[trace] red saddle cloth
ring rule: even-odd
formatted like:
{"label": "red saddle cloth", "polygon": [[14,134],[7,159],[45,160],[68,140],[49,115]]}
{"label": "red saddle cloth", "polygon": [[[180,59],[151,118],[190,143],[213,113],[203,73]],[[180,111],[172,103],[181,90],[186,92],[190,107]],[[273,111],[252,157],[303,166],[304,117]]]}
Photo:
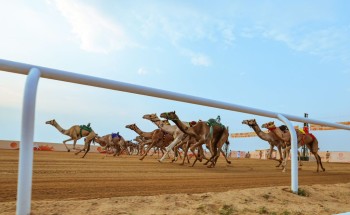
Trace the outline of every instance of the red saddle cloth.
{"label": "red saddle cloth", "polygon": [[312,140],[315,140],[316,138],[312,133],[308,133],[308,136],[309,134],[312,138]]}
{"label": "red saddle cloth", "polygon": [[196,125],[197,122],[196,121],[193,121],[189,122],[190,127],[194,127],[192,126]]}
{"label": "red saddle cloth", "polygon": [[311,136],[312,140],[314,141],[316,138],[312,133],[308,133],[304,135],[302,139],[302,146],[305,145],[305,141],[304,140],[306,136],[307,135]]}

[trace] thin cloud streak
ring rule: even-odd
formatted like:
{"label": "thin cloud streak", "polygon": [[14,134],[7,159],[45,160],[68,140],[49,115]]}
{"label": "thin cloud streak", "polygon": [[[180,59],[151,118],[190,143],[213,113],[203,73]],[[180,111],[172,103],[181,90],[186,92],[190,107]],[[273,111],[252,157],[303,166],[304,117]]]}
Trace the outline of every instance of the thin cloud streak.
{"label": "thin cloud streak", "polygon": [[53,1],[60,12],[67,20],[71,26],[73,33],[79,41],[81,50],[90,52],[107,54],[113,51],[122,49],[131,44],[124,31],[122,26],[104,16],[91,6],[90,6],[78,1],[60,0]]}

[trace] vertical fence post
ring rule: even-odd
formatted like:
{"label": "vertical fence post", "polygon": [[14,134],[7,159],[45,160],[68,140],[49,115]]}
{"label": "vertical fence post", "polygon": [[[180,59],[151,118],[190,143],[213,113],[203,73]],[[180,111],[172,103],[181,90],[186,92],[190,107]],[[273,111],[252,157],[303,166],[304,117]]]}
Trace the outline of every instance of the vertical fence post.
{"label": "vertical fence post", "polygon": [[23,104],[22,109],[22,117],[21,136],[19,156],[17,195],[16,214],[19,215],[29,215],[31,210],[31,199],[32,185],[33,163],[33,147],[34,131],[35,109],[37,87],[40,76],[40,71],[36,68],[32,68],[29,72],[26,81],[24,92]]}
{"label": "vertical fence post", "polygon": [[298,191],[298,152],[297,137],[295,129],[292,124],[287,118],[280,114],[277,115],[277,116],[281,121],[285,123],[288,128],[290,132],[291,138],[291,189],[293,193],[297,193]]}

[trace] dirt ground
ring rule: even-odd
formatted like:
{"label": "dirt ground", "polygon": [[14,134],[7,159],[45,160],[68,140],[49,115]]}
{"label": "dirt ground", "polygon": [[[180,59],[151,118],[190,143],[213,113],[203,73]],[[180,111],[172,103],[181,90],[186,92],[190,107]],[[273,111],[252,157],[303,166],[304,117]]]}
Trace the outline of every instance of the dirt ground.
{"label": "dirt ground", "polygon": [[[226,164],[222,157],[215,168],[208,168],[201,163],[197,163],[194,167],[182,166],[178,163],[172,163],[168,160],[164,163],[158,163],[156,155],[147,157],[141,162],[138,156],[130,156],[108,157],[103,160],[104,154],[90,153],[83,159],[70,152],[56,152],[34,151],[34,170],[32,192],[32,214],[180,214],[332,214],[350,211],[350,163],[324,163],[327,172],[316,173],[316,162],[305,162],[299,173],[299,181],[300,195],[293,194],[289,191],[291,182],[290,165],[286,173],[282,173],[280,168],[275,168],[276,162],[268,160],[240,159],[232,159],[232,164]],[[18,150],[0,150],[0,214],[14,214],[16,210],[17,177],[18,169]]]}

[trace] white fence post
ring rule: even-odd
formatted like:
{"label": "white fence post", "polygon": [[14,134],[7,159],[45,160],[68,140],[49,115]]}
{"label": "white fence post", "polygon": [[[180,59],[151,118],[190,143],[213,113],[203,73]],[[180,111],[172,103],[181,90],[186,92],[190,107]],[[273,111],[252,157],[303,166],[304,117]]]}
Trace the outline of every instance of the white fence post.
{"label": "white fence post", "polygon": [[22,129],[20,149],[19,169],[17,199],[17,214],[30,214],[31,193],[33,161],[33,142],[34,124],[35,104],[37,85],[40,77],[50,79],[91,86],[107,89],[132,93],[166,99],[188,103],[211,107],[267,117],[277,118],[284,122],[290,130],[291,138],[291,162],[292,182],[291,188],[294,193],[298,192],[298,172],[297,149],[297,138],[296,133],[290,121],[304,122],[333,127],[341,129],[350,130],[350,126],[333,123],[285,114],[280,114],[275,112],[233,104],[184,94],[131,84],[80,74],[73,73],[60,70],[26,64],[0,59],[0,70],[27,75],[29,69],[30,71],[26,82],[23,109],[22,112]]}
{"label": "white fence post", "polygon": [[34,132],[35,110],[36,97],[37,87],[40,76],[40,71],[36,68],[32,68],[29,72],[26,82],[25,86],[23,102],[22,111],[22,116],[21,139],[20,144],[18,174],[17,196],[16,215],[29,215],[31,210],[31,199],[33,167],[33,146]]}
{"label": "white fence post", "polygon": [[298,148],[297,137],[295,129],[292,124],[287,118],[280,114],[277,115],[277,116],[288,128],[290,132],[291,138],[291,189],[293,193],[298,193]]}

